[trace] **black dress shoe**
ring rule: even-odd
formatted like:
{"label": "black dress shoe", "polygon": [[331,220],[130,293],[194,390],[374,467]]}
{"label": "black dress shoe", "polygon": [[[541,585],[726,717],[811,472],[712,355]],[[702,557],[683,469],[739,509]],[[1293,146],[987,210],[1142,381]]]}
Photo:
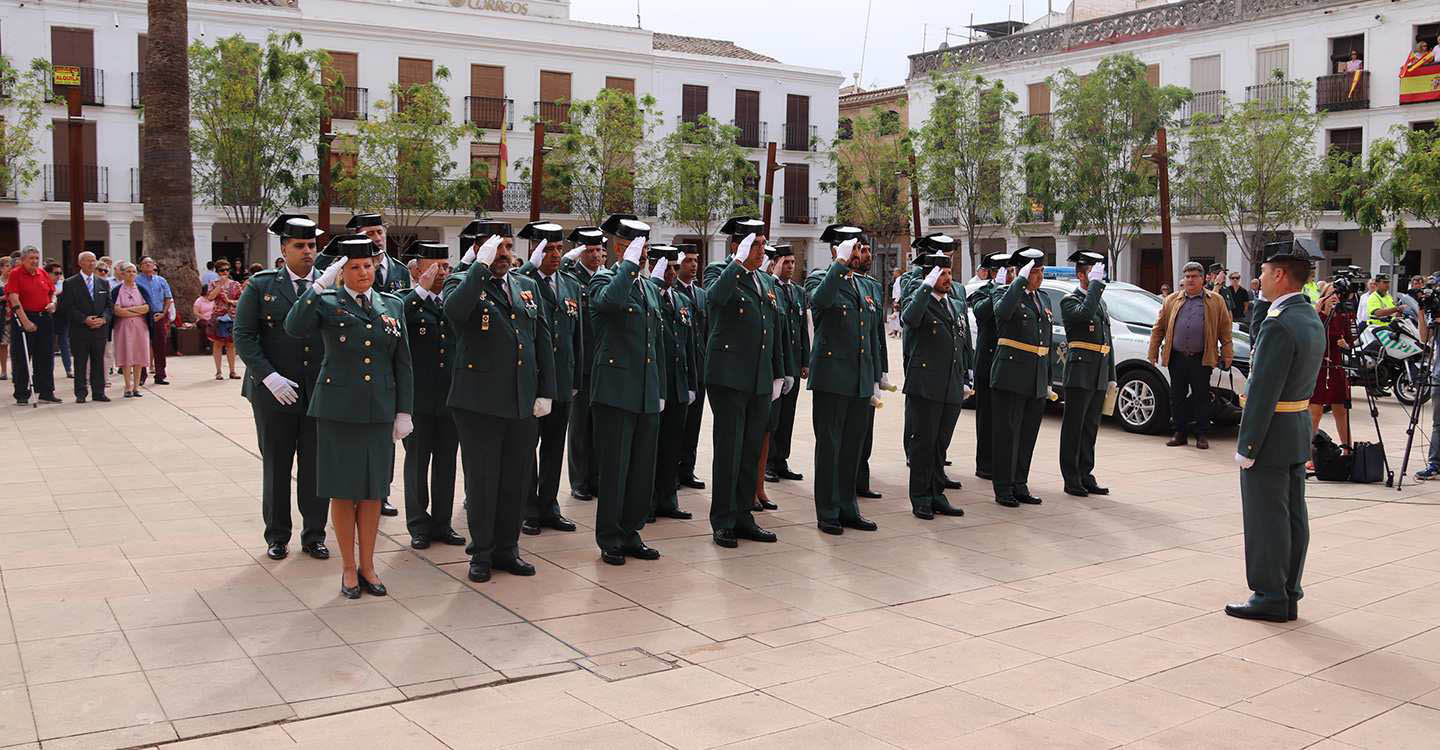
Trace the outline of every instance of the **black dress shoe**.
{"label": "black dress shoe", "polygon": [[79,396],[75,398],[75,403],[80,404],[86,403],[87,397],[83,396]]}
{"label": "black dress shoe", "polygon": [[523,534],[530,535],[539,535],[541,532],[541,528],[538,522],[526,519],[528,520],[522,521],[521,531]]}
{"label": "black dress shoe", "polygon": [[610,549],[602,549],[601,560],[610,565],[625,565],[625,556],[622,550],[618,548],[612,548]]}
{"label": "black dress shoe", "polygon": [[716,545],[727,548],[734,548],[738,547],[738,543],[735,532],[731,529],[721,529],[713,531],[712,539]]}
{"label": "black dress shoe", "polygon": [[840,522],[843,527],[864,531],[874,531],[878,529],[878,525],[862,516],[858,516],[853,519],[842,519]]}
{"label": "black dress shoe", "polygon": [[1042,499],[1036,496],[1026,493],[1016,492],[1014,496],[1019,503],[1033,505],[1038,505],[1043,503]]}
{"label": "black dress shoe", "polygon": [[650,513],[646,518],[646,524],[653,524],[657,522],[657,517],[655,513]]}
{"label": "black dress shoe", "polygon": [[774,471],[780,479],[788,481],[801,481],[804,479],[803,475],[791,470],[786,466],[777,466]]}
{"label": "black dress shoe", "polygon": [[373,596],[387,596],[387,591],[384,585],[380,583],[374,583],[366,579],[363,574],[357,570],[357,578],[359,586],[364,592]]}
{"label": "black dress shoe", "polygon": [[1013,496],[1008,495],[1004,496],[999,496],[995,497],[995,502],[1003,506],[1011,508],[1018,508],[1020,504],[1018,500]]}
{"label": "black dress shoe", "polygon": [[943,478],[943,484],[946,489],[955,489],[953,490],[963,489],[962,483],[960,481],[952,479],[947,476]]}
{"label": "black dress shoe", "polygon": [[776,483],[780,481],[779,475],[771,468],[766,468],[764,472],[764,480],[769,483]]}
{"label": "black dress shoe", "polygon": [[267,558],[274,560],[281,560],[287,557],[288,553],[287,546],[283,544],[272,544],[267,547]]}
{"label": "black dress shoe", "polygon": [[657,516],[680,520],[689,520],[693,518],[693,513],[681,510],[677,509],[663,509],[656,512]]}
{"label": "black dress shoe", "polygon": [[102,394],[93,396],[93,401],[100,402],[110,402],[111,399],[106,396]]}
{"label": "black dress shoe", "polygon": [[733,533],[736,538],[751,541],[765,543],[773,543],[778,541],[778,537],[772,532],[761,528],[757,526],[742,526],[736,528]]}
{"label": "black dress shoe", "polygon": [[425,549],[429,547],[432,541],[422,536],[412,536],[411,541],[411,545],[412,549]]}
{"label": "black dress shoe", "polygon": [[40,395],[38,398],[39,401],[47,403],[61,403],[64,401],[62,399],[58,398],[52,394],[50,395]]}
{"label": "black dress shoe", "polygon": [[343,575],[342,576],[340,591],[341,595],[348,599],[359,599],[361,595],[361,589],[359,585],[352,587],[347,587],[344,582]]}
{"label": "black dress shoe", "polygon": [[1252,596],[1246,603],[1227,604],[1224,609],[1226,614],[1236,618],[1277,622],[1289,622],[1289,602],[1280,607],[1278,607],[1256,596]]}
{"label": "black dress shoe", "polygon": [[1200,450],[1208,450],[1209,446],[1208,440],[1203,436],[1197,436],[1195,442],[1195,447]]}
{"label": "black dress shoe", "polygon": [[576,530],[576,525],[568,519],[558,515],[553,518],[542,521],[542,525],[557,531],[568,532],[572,532]]}
{"label": "black dress shoe", "polygon": [[963,509],[952,506],[947,502],[936,503],[932,502],[932,509],[935,514],[953,517],[957,517],[965,515]]}
{"label": "black dress shoe", "polygon": [[1098,495],[1107,495],[1110,493],[1109,489],[1092,482],[1084,484],[1084,488],[1089,494]]}
{"label": "black dress shoe", "polygon": [[842,535],[844,532],[844,528],[839,522],[819,520],[817,523],[817,528],[824,533],[834,535]]}
{"label": "black dress shoe", "polygon": [[322,560],[329,559],[331,553],[323,542],[314,542],[314,543],[302,545],[302,551],[316,559]]}
{"label": "black dress shoe", "polygon": [[1068,484],[1064,486],[1063,490],[1065,494],[1080,497],[1087,497],[1090,493],[1085,488],[1073,486]]}
{"label": "black dress shoe", "polygon": [[387,499],[382,499],[382,506],[381,511],[383,516],[387,516],[391,517],[399,515],[398,509],[393,506]]}
{"label": "black dress shoe", "polygon": [[761,510],[777,510],[778,506],[767,498],[759,498],[758,500]]}
{"label": "black dress shoe", "polygon": [[692,476],[679,479],[681,485],[685,487],[698,490],[702,490],[706,488],[706,483]]}
{"label": "black dress shoe", "polygon": [[437,535],[432,535],[431,541],[437,541],[450,546],[458,546],[466,544],[466,539],[452,529]]}
{"label": "black dress shoe", "polygon": [[492,561],[492,569],[500,570],[518,576],[533,576],[537,573],[533,565],[518,557],[515,557],[510,559],[502,561]]}
{"label": "black dress shoe", "polygon": [[912,508],[912,514],[917,518],[924,520],[933,520],[935,516],[934,512],[930,509],[915,507],[917,508]]}
{"label": "black dress shoe", "polygon": [[624,555],[638,559],[645,560],[655,560],[661,558],[661,553],[657,550],[648,546],[642,542],[638,544],[624,547],[621,550]]}
{"label": "black dress shoe", "polygon": [[491,567],[487,564],[475,562],[471,562],[468,568],[467,577],[470,581],[479,583],[489,581],[491,577]]}
{"label": "black dress shoe", "polygon": [[570,493],[572,498],[581,501],[589,501],[593,500],[593,495],[588,491],[581,489],[572,489]]}
{"label": "black dress shoe", "polygon": [[882,498],[882,494],[866,488],[862,489],[858,489],[856,493],[858,498],[873,499],[878,499]]}
{"label": "black dress shoe", "polygon": [[993,475],[991,472],[979,469],[975,470],[975,476],[983,480],[993,480]]}
{"label": "black dress shoe", "polygon": [[153,381],[155,385],[169,385],[169,381],[161,377],[157,377]]}

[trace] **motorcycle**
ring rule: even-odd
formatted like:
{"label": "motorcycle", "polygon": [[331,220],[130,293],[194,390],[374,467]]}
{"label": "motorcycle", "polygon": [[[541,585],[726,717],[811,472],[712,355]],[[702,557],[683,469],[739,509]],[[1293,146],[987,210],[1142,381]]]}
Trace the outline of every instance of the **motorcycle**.
{"label": "motorcycle", "polygon": [[1353,371],[1357,373],[1355,384],[1364,386],[1371,395],[1378,398],[1387,396],[1392,389],[1398,401],[1408,406],[1428,400],[1431,390],[1418,385],[1425,379],[1422,369],[1431,357],[1431,347],[1421,340],[1417,326],[1405,317],[1397,316],[1392,319],[1362,323],[1354,356],[1357,360]]}

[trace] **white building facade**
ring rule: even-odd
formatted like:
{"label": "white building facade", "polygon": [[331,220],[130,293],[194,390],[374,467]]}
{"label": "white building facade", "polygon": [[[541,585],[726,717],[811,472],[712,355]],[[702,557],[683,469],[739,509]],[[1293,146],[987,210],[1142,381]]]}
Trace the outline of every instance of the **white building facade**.
{"label": "white building facade", "polygon": [[[1318,153],[1334,148],[1364,155],[1375,138],[1394,136],[1397,128],[1431,128],[1440,117],[1440,101],[1401,104],[1399,71],[1418,38],[1433,44],[1440,25],[1440,4],[1418,0],[1183,0],[1166,4],[1147,2],[1138,10],[1046,28],[1033,28],[1013,35],[912,55],[908,83],[911,128],[924,122],[934,101],[929,75],[962,61],[1019,95],[1022,116],[1048,119],[1053,102],[1045,79],[1065,68],[1084,75],[1108,55],[1131,52],[1150,67],[1152,82],[1187,87],[1196,95],[1189,108],[1218,113],[1222,97],[1234,103],[1265,94],[1272,69],[1314,83],[1310,103],[1325,113],[1314,145]],[[1364,232],[1332,210],[1320,211],[1313,226],[1291,227],[1294,236],[1313,237],[1327,252],[1319,272],[1350,263],[1373,271],[1391,262],[1381,251],[1390,234]],[[1177,272],[1186,260],[1223,263],[1228,269],[1245,267],[1242,249],[1214,220],[1192,214],[1179,196],[1172,194],[1172,267]],[[987,229],[978,245],[981,253],[1028,245],[1040,247],[1061,264],[1075,248],[1103,248],[1103,240],[1060,235],[1057,223],[1041,214],[1036,222]],[[1117,276],[1153,289],[1175,280],[1161,278],[1164,259],[1157,217],[1118,260]],[[1411,252],[1404,261],[1410,273],[1440,272],[1440,233],[1411,222]],[[935,230],[954,226],[953,210],[937,204],[926,209],[927,221]],[[1364,71],[1353,91],[1351,74],[1340,72],[1352,49],[1363,62]],[[966,257],[967,275],[973,259]]]}
{"label": "white building facade", "polygon": [[[569,20],[569,0],[203,0],[189,3],[189,38],[209,41],[236,34],[261,43],[270,32],[300,31],[306,47],[327,50],[346,79],[346,111],[336,118],[331,129],[342,133],[373,112],[373,102],[390,98],[390,85],[426,80],[443,65],[451,75],[442,85],[450,98],[455,119],[475,121],[483,133],[453,154],[459,165],[485,160],[495,176],[502,129],[511,163],[531,155],[533,142],[528,117],[564,118],[565,102],[589,99],[608,86],[655,97],[664,117],[657,138],[701,113],[741,127],[741,142],[760,173],[767,140],[778,142],[777,160],[787,168],[776,177],[772,235],[805,251],[834,210],[834,196],[819,190],[831,170],[825,148],[835,135],[839,73],[784,64],[729,42]],[[147,27],[146,4],[139,0],[40,0],[0,6],[0,49],[20,69],[34,57],[83,68],[86,246],[118,258],[139,258],[145,209],[139,187],[142,67]],[[70,258],[65,108],[60,101],[47,105],[43,120],[55,130],[37,134],[42,176],[30,185],[5,187],[0,198],[0,251],[36,244],[47,257]],[[262,263],[279,251],[275,242],[257,238],[247,248],[238,230],[217,207],[195,205],[196,262],[222,257]],[[492,217],[523,224],[530,214],[529,184],[511,179],[503,193],[495,190],[484,211]],[[474,212],[436,215],[420,233],[457,247],[457,234]],[[685,239],[686,231],[651,217],[657,240]],[[585,222],[580,217],[563,211],[542,216],[571,227]],[[332,228],[344,224],[349,212],[336,205],[331,212]],[[316,205],[293,207],[314,216]],[[708,256],[722,252],[717,238]]]}

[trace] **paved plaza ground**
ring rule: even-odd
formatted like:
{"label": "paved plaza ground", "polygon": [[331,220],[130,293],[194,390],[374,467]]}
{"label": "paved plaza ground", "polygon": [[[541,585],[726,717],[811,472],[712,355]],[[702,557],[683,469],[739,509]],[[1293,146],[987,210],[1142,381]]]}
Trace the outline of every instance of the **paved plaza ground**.
{"label": "paved plaza ground", "polygon": [[[815,528],[808,482],[769,485],[780,510],[760,517],[781,541],[723,550],[710,542],[704,492],[680,493],[693,522],[662,520],[643,534],[665,557],[614,568],[600,563],[589,529],[594,505],[562,500],[581,530],[520,540],[539,576],[470,584],[459,548],[410,551],[403,518],[384,519],[379,557],[391,597],[339,598],[339,563],[293,554],[283,562],[266,560],[261,536],[259,463],[250,412],[236,381],[215,382],[208,357],[172,359],[171,385],[108,404],[0,408],[0,579],[0,748],[331,748],[920,748],[1434,748],[1440,745],[1440,482],[1404,488],[1310,483],[1312,542],[1299,621],[1283,625],[1233,620],[1219,610],[1245,594],[1233,429],[1220,431],[1207,452],[1102,428],[1096,473],[1114,494],[1077,500],[1061,494],[1056,460],[1059,414],[1045,418],[1030,487],[1046,500],[1043,506],[1002,509],[973,475],[974,412],[964,412],[952,456],[964,518],[914,519],[905,497],[898,393],[878,412],[874,478],[885,499],[862,503],[880,531],[826,537]],[[1381,405],[1385,439],[1396,466],[1403,451],[1405,415],[1392,398]],[[801,396],[795,470],[811,474],[810,398]],[[1357,439],[1374,439],[1369,420],[1356,420]],[[702,441],[702,478],[710,479],[707,441]]]}

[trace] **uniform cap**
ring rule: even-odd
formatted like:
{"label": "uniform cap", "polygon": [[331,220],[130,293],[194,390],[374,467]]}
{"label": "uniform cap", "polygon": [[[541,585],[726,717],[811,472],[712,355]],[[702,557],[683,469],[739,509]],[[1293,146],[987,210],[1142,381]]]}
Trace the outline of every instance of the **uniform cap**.
{"label": "uniform cap", "polygon": [[377,213],[362,213],[354,214],[346,223],[346,228],[357,230],[374,226],[384,226],[383,217]]}
{"label": "uniform cap", "polygon": [[513,237],[513,229],[510,223],[488,219],[475,219],[468,223],[462,230],[459,236],[462,241],[479,241],[494,235],[509,237]]}
{"label": "uniform cap", "polygon": [[849,239],[860,239],[864,234],[864,230],[857,226],[845,224],[831,224],[824,229],[819,240],[833,245],[837,245]]}
{"label": "uniform cap", "polygon": [[324,233],[315,223],[303,214],[281,214],[267,227],[270,233],[278,236],[282,239],[314,239]]}
{"label": "uniform cap", "polygon": [[650,225],[640,220],[633,214],[621,214],[617,213],[610,216],[602,223],[601,228],[606,234],[628,240],[632,240],[639,237],[649,237],[651,229]]}
{"label": "uniform cap", "polygon": [[997,269],[1005,267],[1010,264],[1011,254],[1007,252],[995,252],[985,256],[982,262],[983,267],[991,269]]}
{"label": "uniform cap", "polygon": [[767,257],[774,259],[793,256],[793,250],[791,245],[783,243],[779,244],[771,245],[767,244],[764,251]]}
{"label": "uniform cap", "polygon": [[515,235],[520,238],[535,241],[544,240],[548,242],[559,242],[564,237],[564,231],[562,226],[553,222],[542,221],[528,223]]}
{"label": "uniform cap", "polygon": [[411,242],[407,248],[405,255],[407,259],[448,259],[450,250],[447,243],[418,239]]}
{"label": "uniform cap", "polygon": [[1045,256],[1045,252],[1037,248],[1027,246],[1021,248],[1012,254],[1010,265],[1021,266],[1029,262],[1040,262],[1044,260]]}
{"label": "uniform cap", "polygon": [[680,249],[674,245],[662,244],[652,244],[647,246],[647,256],[653,260],[666,259],[672,262],[678,260],[680,253]]}
{"label": "uniform cap", "polygon": [[[1266,243],[1262,250],[1262,262],[1278,261],[1282,260],[1301,261],[1312,264],[1324,258],[1323,252],[1315,241],[1310,238],[1297,238],[1289,240]],[[1377,274],[1375,280],[1389,279],[1382,274]]]}
{"label": "uniform cap", "polygon": [[736,216],[728,219],[721,228],[720,232],[736,240],[742,239],[749,234],[754,234],[758,235],[764,233],[764,221],[748,216]]}
{"label": "uniform cap", "polygon": [[943,253],[925,253],[916,257],[913,262],[917,267],[926,268],[952,268],[952,262],[949,256]]}
{"label": "uniform cap", "polygon": [[604,233],[599,227],[585,226],[575,228],[570,234],[567,239],[571,242],[580,245],[599,245],[604,243]]}
{"label": "uniform cap", "polygon": [[364,234],[353,233],[336,235],[327,242],[322,254],[335,258],[346,257],[353,259],[364,257],[372,257],[385,254],[385,250],[374,243]]}
{"label": "uniform cap", "polygon": [[1077,265],[1093,265],[1105,262],[1106,256],[1097,252],[1086,250],[1077,250],[1068,257],[1068,261]]}
{"label": "uniform cap", "polygon": [[954,238],[942,232],[937,232],[914,239],[911,247],[919,251],[946,253],[951,252],[955,248],[956,242]]}

